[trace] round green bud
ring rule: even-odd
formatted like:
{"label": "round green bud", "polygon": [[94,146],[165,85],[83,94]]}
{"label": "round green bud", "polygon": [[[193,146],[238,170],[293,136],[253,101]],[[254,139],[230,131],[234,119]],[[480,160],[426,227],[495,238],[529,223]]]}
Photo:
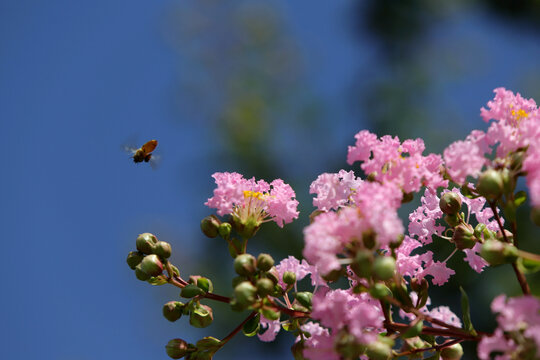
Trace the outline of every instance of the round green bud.
{"label": "round green bud", "polygon": [[209,306],[205,305],[200,305],[195,308],[190,314],[190,319],[189,321],[192,326],[199,328],[204,328],[210,325],[213,321],[213,311]]}
{"label": "round green bud", "polygon": [[256,301],[257,288],[248,281],[244,281],[235,287],[234,292],[234,296],[237,302],[241,307],[246,308],[251,305]]}
{"label": "round green bud", "polygon": [[262,297],[263,297],[272,293],[274,289],[274,285],[276,285],[270,279],[266,278],[262,278],[258,280],[257,279],[256,285],[257,289],[257,293]]}
{"label": "round green bud", "polygon": [[514,190],[516,185],[515,179],[510,171],[506,168],[505,168],[501,170],[501,175],[503,182],[503,192],[506,194],[513,193]]}
{"label": "round green bud", "polygon": [[268,254],[262,253],[258,255],[257,262],[257,268],[262,271],[269,271],[274,265],[274,259]]}
{"label": "round green bud", "polygon": [[150,279],[151,277],[151,276],[147,274],[140,269],[140,264],[136,266],[135,270],[135,274],[137,278],[138,279],[142,281],[146,281]]}
{"label": "round green bud", "polygon": [[179,359],[183,357],[189,352],[189,348],[187,342],[181,339],[173,339],[168,342],[168,344],[164,347],[166,347],[166,351],[168,356],[174,359]]}
{"label": "round green bud", "polygon": [[138,266],[145,273],[153,277],[157,276],[161,274],[163,270],[163,265],[158,256],[154,254],[150,255],[148,255],[144,257],[144,258]]}
{"label": "round green bud", "polygon": [[184,304],[180,302],[176,301],[171,301],[166,303],[163,307],[162,311],[165,318],[170,321],[173,322],[177,320],[182,316],[183,308]]}
{"label": "round green bud", "polygon": [[374,263],[373,268],[374,275],[379,279],[384,281],[390,279],[394,276],[396,264],[394,258],[389,256],[381,256],[377,257]]}
{"label": "round green bud", "polygon": [[530,213],[531,220],[535,225],[540,226],[540,207],[536,207],[531,209],[531,215]]}
{"label": "round green bud", "polygon": [[412,326],[402,334],[402,338],[404,339],[416,337],[416,336],[420,335],[423,328],[423,321],[419,320],[416,324]]}
{"label": "round green bud", "polygon": [[234,261],[234,267],[235,271],[238,275],[245,276],[250,276],[255,272],[256,262],[255,257],[250,254],[241,254],[236,257]]}
{"label": "round green bud", "polygon": [[280,319],[280,312],[268,307],[263,307],[261,311],[262,315],[267,319],[272,320],[276,320]]}
{"label": "round green bud", "polygon": [[494,266],[508,263],[512,263],[517,260],[518,256],[518,252],[517,248],[513,245],[496,240],[488,240],[483,243],[482,248],[480,254],[490,265]]}
{"label": "round green bud", "polygon": [[265,273],[263,275],[268,278],[274,282],[274,284],[278,284],[279,280],[279,274],[276,268],[274,267],[273,267]]}
{"label": "round green bud", "polygon": [[497,171],[493,169],[488,169],[481,174],[478,180],[477,186],[477,190],[479,194],[483,196],[489,200],[494,200],[498,198],[502,195],[504,186],[503,182],[503,178],[501,174]]}
{"label": "round green bud", "polygon": [[417,294],[422,293],[422,292],[427,290],[429,286],[429,285],[428,281],[424,278],[423,278],[420,280],[416,277],[412,279],[410,283],[411,287],[411,289],[417,293]]}
{"label": "round green bud", "polygon": [[461,359],[464,353],[461,344],[458,343],[451,346],[445,348],[441,350],[441,359],[444,360],[457,360]]}
{"label": "round green bud", "polygon": [[392,352],[392,347],[385,343],[379,340],[371,343],[368,345],[366,353],[369,359],[374,360],[386,360],[391,358]]}
{"label": "round green bud", "polygon": [[218,229],[221,223],[220,222],[218,218],[214,215],[210,215],[202,219],[200,225],[203,234],[210,238],[214,238],[217,237],[218,233]]}
{"label": "round green bud", "polygon": [[304,346],[304,341],[299,341],[295,343],[294,343],[291,348],[291,351],[295,360],[305,360],[307,359],[303,356]]}
{"label": "round green bud", "polygon": [[334,345],[335,349],[343,358],[348,359],[356,359],[366,351],[366,346],[362,344],[358,343],[357,339],[353,335],[346,332],[341,332],[336,338]]}
{"label": "round green bud", "polygon": [[309,309],[311,308],[312,304],[313,293],[309,292],[305,291],[307,292],[299,292],[295,294],[295,297],[298,302],[303,306]]}
{"label": "round green bud", "polygon": [[454,215],[445,215],[444,218],[445,222],[452,228],[457,226],[462,222],[457,214],[452,214]]}
{"label": "round green bud", "polygon": [[205,291],[201,289],[201,288],[194,284],[187,284],[181,291],[180,296],[186,298],[192,298],[199,295],[203,295]]}
{"label": "round green bud", "polygon": [[291,285],[295,283],[296,281],[296,274],[293,272],[289,271],[285,271],[283,274],[283,282],[286,284]]}
{"label": "round green bud", "polygon": [[373,261],[373,255],[371,251],[367,251],[358,251],[356,255],[353,263],[351,264],[351,268],[355,274],[361,278],[368,278],[372,275]]}
{"label": "round green bud", "polygon": [[462,250],[466,249],[470,249],[475,246],[477,240],[474,234],[474,230],[472,226],[468,224],[459,224],[455,229],[452,238],[452,240],[458,249]]}
{"label": "round green bud", "polygon": [[229,223],[221,223],[218,228],[218,232],[221,237],[225,239],[228,239],[232,230],[232,225]]}
{"label": "round green bud", "polygon": [[392,292],[391,291],[387,286],[382,283],[376,283],[370,288],[369,292],[372,297],[376,299],[381,299],[387,296],[392,296]]}
{"label": "round green bud", "polygon": [[136,266],[143,260],[144,256],[142,253],[133,251],[129,253],[126,260],[128,265],[131,269],[135,270]]}
{"label": "round green bud", "polygon": [[153,234],[149,233],[142,233],[137,237],[136,242],[136,249],[144,254],[152,254],[155,245],[158,241],[156,237]]}
{"label": "round green bud", "polygon": [[162,241],[158,241],[155,246],[154,249],[154,254],[158,255],[160,258],[164,259],[168,259],[171,255],[172,250],[170,244],[166,242]]}
{"label": "round green bud", "polygon": [[460,211],[462,203],[461,197],[456,193],[451,191],[442,195],[439,204],[439,206],[443,213],[450,215],[455,215]]}
{"label": "round green bud", "polygon": [[198,287],[202,289],[205,293],[214,291],[213,290],[213,284],[211,280],[207,278],[203,277],[201,277],[197,279],[196,284]]}

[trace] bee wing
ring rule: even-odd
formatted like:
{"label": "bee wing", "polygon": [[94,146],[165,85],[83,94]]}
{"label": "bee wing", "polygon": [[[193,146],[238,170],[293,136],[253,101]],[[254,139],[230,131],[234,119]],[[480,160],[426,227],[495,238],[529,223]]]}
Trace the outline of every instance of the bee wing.
{"label": "bee wing", "polygon": [[140,148],[147,154],[149,154],[154,151],[157,146],[158,142],[157,140],[151,140],[147,142]]}
{"label": "bee wing", "polygon": [[162,158],[160,155],[156,155],[152,154],[152,156],[149,161],[149,163],[153,170],[157,170],[160,167]]}
{"label": "bee wing", "polygon": [[131,146],[127,145],[123,145],[122,147],[123,151],[124,151],[132,155],[137,151],[137,148],[135,148]]}

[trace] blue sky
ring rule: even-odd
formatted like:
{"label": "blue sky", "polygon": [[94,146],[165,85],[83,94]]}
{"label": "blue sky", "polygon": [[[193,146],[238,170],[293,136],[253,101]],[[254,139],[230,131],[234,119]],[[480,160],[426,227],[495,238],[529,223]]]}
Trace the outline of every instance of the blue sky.
{"label": "blue sky", "polygon": [[[203,124],[189,121],[189,114],[181,113],[183,94],[177,94],[177,82],[190,80],[190,68],[181,69],[179,55],[165,39],[165,20],[170,9],[180,5],[175,1],[124,1],[116,0],[85,2],[63,1],[4,0],[0,2],[0,132],[3,148],[0,209],[4,239],[1,266],[4,276],[0,306],[2,310],[0,353],[2,359],[167,359],[162,347],[172,337],[183,336],[192,340],[211,331],[193,331],[188,327],[167,323],[160,315],[161,305],[177,295],[176,289],[152,288],[136,280],[124,261],[139,232],[154,231],[173,245],[175,262],[195,267],[197,248],[190,239],[200,239],[198,222],[207,212],[203,206],[213,187],[210,175],[218,169],[214,158],[222,149],[211,140]],[[470,9],[464,14],[451,14],[430,33],[426,54],[441,54],[431,65],[434,91],[426,101],[426,111],[438,114],[438,100],[472,122],[462,122],[462,133],[483,125],[477,117],[479,108],[492,96],[491,91],[495,86],[519,87],[539,93],[538,84],[530,79],[540,54],[536,34],[513,31],[478,10]],[[307,87],[325,102],[328,112],[325,121],[334,127],[332,148],[316,148],[322,138],[301,138],[300,154],[326,152],[345,158],[346,147],[366,121],[347,105],[347,94],[358,71],[367,66],[378,72],[372,39],[354,39],[346,20],[350,5],[346,0],[316,4],[298,3],[274,1],[286,22],[288,35],[295,41],[306,65]],[[120,147],[129,140],[138,145],[152,138],[159,139],[158,151],[164,160],[155,172],[146,164],[133,164]],[[458,50],[464,39],[482,55],[481,60],[457,53],[451,65],[445,63],[450,55],[434,51],[445,44]],[[306,188],[297,190],[307,196],[307,186],[322,170],[312,158],[306,170]],[[291,157],[289,164],[302,164],[305,159]],[[448,70],[452,65],[460,75],[456,77]]]}

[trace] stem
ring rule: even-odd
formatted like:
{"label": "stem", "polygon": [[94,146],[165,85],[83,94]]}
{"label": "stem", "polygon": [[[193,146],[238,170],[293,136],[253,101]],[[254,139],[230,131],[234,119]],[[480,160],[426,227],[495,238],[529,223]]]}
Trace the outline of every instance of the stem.
{"label": "stem", "polygon": [[450,340],[442,344],[426,348],[415,349],[404,352],[394,355],[394,357],[399,357],[427,351],[438,351],[442,349],[464,341],[463,339],[453,339],[455,340]]}
{"label": "stem", "polygon": [[222,346],[235,336],[243,327],[247,322],[257,315],[257,311],[253,311],[247,318],[234,329],[224,338],[221,341],[222,344],[220,345]]}
{"label": "stem", "polygon": [[[421,332],[423,334],[439,336],[452,337],[461,339],[466,340],[470,340],[479,341],[481,338],[481,336],[475,336],[465,332],[459,328],[457,331],[452,329],[442,329],[424,326]],[[392,323],[394,324],[386,324],[385,327],[389,330],[397,332],[403,333],[410,329],[410,324]]]}
{"label": "stem", "polygon": [[518,250],[518,254],[520,257],[534,261],[539,261],[540,263],[540,255],[535,254],[520,250]]}
{"label": "stem", "polygon": [[506,235],[505,230],[503,226],[499,216],[497,210],[496,206],[494,202],[489,202],[488,200],[488,203],[491,209],[498,224],[505,242],[509,243],[509,241]]}

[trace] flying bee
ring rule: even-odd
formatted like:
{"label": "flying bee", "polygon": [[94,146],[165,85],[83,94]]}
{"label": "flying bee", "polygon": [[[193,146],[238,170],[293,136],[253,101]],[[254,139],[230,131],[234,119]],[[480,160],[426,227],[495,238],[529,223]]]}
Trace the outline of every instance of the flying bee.
{"label": "flying bee", "polygon": [[157,140],[150,140],[143,145],[137,149],[130,147],[126,146],[125,149],[133,154],[132,158],[135,163],[145,162],[149,162],[152,157],[152,153],[157,146],[158,142]]}

